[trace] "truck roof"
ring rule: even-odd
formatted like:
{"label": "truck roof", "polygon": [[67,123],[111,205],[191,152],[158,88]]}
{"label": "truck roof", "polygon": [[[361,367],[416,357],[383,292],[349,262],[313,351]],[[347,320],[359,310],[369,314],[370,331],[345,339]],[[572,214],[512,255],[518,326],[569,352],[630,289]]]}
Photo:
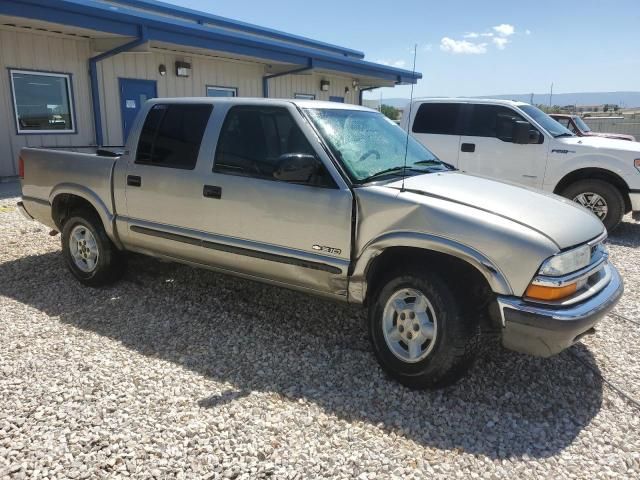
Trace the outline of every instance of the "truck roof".
{"label": "truck roof", "polygon": [[424,102],[431,103],[463,103],[486,104],[495,104],[513,106],[529,105],[528,103],[524,102],[500,99],[480,98],[458,97],[424,97],[422,98],[417,98],[412,101],[415,103],[420,103]]}
{"label": "truck roof", "polygon": [[170,97],[168,98],[157,98],[149,100],[150,103],[155,104],[177,103],[190,104],[198,103],[211,104],[259,105],[281,106],[289,104],[294,104],[301,108],[339,109],[344,110],[348,110],[377,111],[370,108],[351,104],[335,102],[314,100],[298,99],[273,99],[245,97]]}

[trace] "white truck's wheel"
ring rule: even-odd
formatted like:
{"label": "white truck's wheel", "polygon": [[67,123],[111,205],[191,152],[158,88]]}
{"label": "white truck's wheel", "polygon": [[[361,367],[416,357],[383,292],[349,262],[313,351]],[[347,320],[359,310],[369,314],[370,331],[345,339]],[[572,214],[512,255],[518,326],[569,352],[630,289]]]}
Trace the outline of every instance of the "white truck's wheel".
{"label": "white truck's wheel", "polygon": [[624,215],[625,206],[623,197],[619,190],[613,185],[605,181],[597,179],[587,179],[578,181],[568,186],[562,193],[563,196],[579,204],[592,211],[603,223],[608,231],[613,231],[620,223]]}

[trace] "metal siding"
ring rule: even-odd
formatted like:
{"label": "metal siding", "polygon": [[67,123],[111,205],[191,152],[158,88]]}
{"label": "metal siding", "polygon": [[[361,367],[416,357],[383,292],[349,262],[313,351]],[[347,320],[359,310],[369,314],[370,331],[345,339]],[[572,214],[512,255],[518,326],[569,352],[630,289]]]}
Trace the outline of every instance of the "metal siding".
{"label": "metal siding", "polygon": [[[206,85],[237,87],[240,96],[261,97],[261,80],[264,73],[264,65],[209,58],[201,56],[192,56],[156,50],[147,53],[122,53],[99,62],[102,104],[105,135],[105,144],[118,145],[122,143],[122,127],[120,107],[120,94],[118,86],[118,77],[149,80],[157,80],[158,97],[194,97],[206,96]],[[175,61],[185,61],[192,64],[191,77],[183,78],[175,76]],[[159,64],[165,64],[168,73],[162,77],[158,72]]]}
{"label": "metal siding", "polygon": [[[26,32],[0,26],[0,177],[17,175],[17,159],[20,149],[24,146],[52,146],[87,145],[94,142],[94,136],[89,86],[87,70],[90,53],[90,44],[88,39],[79,39],[37,32]],[[76,134],[17,135],[8,68],[49,71],[71,74],[72,91],[75,115]]]}
{"label": "metal siding", "polygon": [[[272,98],[293,98],[296,93],[316,94],[316,100],[324,100],[328,101],[330,96],[339,96],[345,98],[345,103],[358,104],[358,92],[354,90],[352,86],[353,78],[342,77],[312,72],[311,74],[289,75],[273,78],[269,80],[269,96]],[[320,80],[327,80],[330,82],[329,91],[324,92],[320,90]],[[345,93],[345,87],[349,87],[349,92]]]}

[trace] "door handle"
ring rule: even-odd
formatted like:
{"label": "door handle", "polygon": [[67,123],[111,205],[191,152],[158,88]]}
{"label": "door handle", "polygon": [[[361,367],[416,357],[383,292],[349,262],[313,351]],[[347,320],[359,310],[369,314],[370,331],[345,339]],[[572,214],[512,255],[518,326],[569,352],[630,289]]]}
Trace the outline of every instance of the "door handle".
{"label": "door handle", "polygon": [[141,187],[141,182],[142,184],[141,177],[139,176],[131,175],[127,175],[127,185],[130,186],[137,187]]}
{"label": "door handle", "polygon": [[471,143],[462,143],[461,146],[461,151],[464,152],[475,152],[475,144]]}
{"label": "door handle", "polygon": [[221,199],[221,187],[217,186],[208,185],[204,185],[203,190],[203,196],[208,198]]}

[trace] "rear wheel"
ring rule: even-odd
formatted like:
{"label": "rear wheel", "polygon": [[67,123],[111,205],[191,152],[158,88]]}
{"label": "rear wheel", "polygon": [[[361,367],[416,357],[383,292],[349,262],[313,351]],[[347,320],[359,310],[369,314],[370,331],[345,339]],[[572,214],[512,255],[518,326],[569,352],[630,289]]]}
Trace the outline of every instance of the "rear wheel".
{"label": "rear wheel", "polygon": [[94,287],[105,285],[113,282],[123,275],[125,267],[125,261],[123,253],[118,250],[108,237],[98,215],[88,210],[82,210],[73,213],[69,219],[65,221],[62,231],[62,250],[67,266],[75,277],[83,284]]}
{"label": "rear wheel", "polygon": [[478,320],[464,313],[461,305],[453,291],[436,273],[414,271],[393,276],[379,290],[369,310],[369,333],[376,356],[383,369],[395,379],[406,386],[417,389],[442,387],[455,382],[469,369],[476,355],[479,336]]}
{"label": "rear wheel", "polygon": [[579,204],[592,211],[603,223],[609,232],[614,230],[620,223],[624,215],[625,205],[621,192],[613,185],[605,181],[597,179],[589,179],[575,182],[567,187],[562,193],[563,196]]}

